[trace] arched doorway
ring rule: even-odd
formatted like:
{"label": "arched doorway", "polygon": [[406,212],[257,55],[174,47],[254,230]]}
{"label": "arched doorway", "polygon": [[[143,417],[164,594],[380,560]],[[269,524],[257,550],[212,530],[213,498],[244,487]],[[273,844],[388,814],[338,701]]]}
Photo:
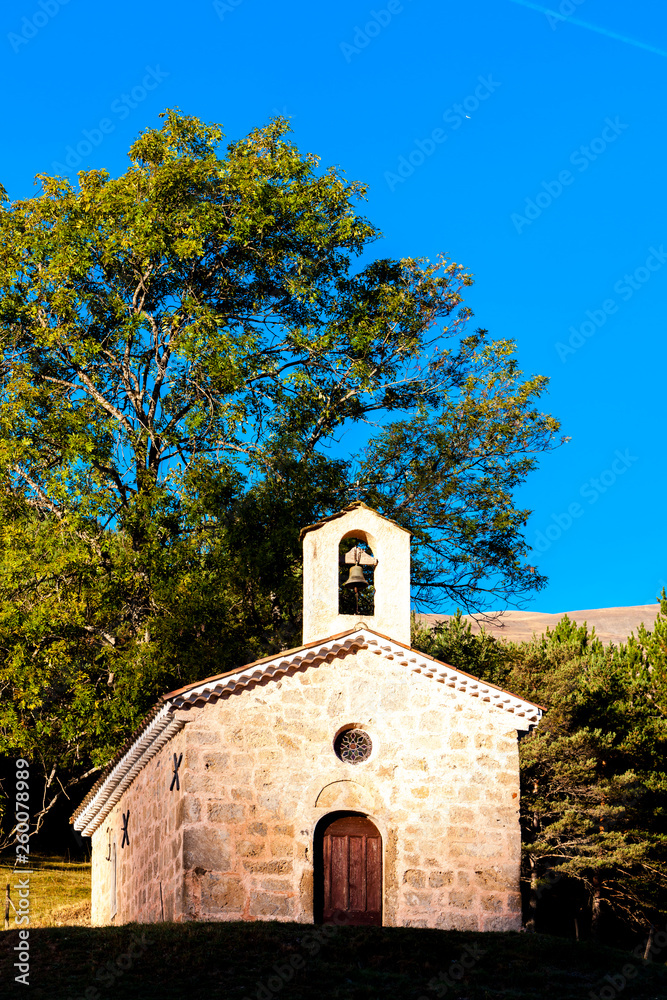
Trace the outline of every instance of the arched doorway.
{"label": "arched doorway", "polygon": [[326,923],[334,922],[355,925],[382,925],[382,841],[380,833],[372,822],[362,814],[337,812],[324,817],[319,823],[315,833],[315,921]]}

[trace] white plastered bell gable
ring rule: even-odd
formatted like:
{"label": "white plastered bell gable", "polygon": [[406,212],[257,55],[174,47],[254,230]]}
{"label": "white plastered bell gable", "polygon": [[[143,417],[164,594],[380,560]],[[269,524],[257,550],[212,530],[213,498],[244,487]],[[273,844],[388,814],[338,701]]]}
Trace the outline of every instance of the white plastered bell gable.
{"label": "white plastered bell gable", "polygon": [[[375,631],[408,645],[410,641],[410,532],[359,502],[328,518],[303,530],[303,644],[343,632],[362,622]],[[374,578],[375,588],[374,615],[339,615],[339,545],[342,539],[353,537],[365,539],[377,561]]]}

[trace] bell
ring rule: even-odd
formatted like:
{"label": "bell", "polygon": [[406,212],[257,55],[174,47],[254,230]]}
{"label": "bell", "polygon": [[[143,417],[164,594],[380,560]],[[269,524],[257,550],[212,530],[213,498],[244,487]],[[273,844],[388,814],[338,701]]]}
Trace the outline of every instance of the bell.
{"label": "bell", "polygon": [[351,567],[347,581],[344,582],[344,587],[366,588],[368,584],[361,565],[355,564]]}

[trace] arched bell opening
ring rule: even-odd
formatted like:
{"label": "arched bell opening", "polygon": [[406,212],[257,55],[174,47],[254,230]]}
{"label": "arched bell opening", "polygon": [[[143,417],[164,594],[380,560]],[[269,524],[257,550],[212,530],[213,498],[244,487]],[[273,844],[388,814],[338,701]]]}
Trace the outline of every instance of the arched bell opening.
{"label": "arched bell opening", "polygon": [[343,925],[382,926],[382,836],[369,818],[362,813],[337,811],[324,816],[317,825],[314,836],[314,923],[333,923]]}
{"label": "arched bell opening", "polygon": [[377,563],[367,532],[353,531],[347,533],[339,542],[339,614],[361,617],[373,616],[375,612],[375,567]]}

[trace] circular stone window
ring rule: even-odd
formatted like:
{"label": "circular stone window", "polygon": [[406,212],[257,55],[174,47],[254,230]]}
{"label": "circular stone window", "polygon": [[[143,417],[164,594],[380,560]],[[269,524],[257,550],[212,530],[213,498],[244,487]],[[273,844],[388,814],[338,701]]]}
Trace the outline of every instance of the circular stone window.
{"label": "circular stone window", "polygon": [[369,735],[364,730],[352,728],[342,732],[335,738],[334,749],[339,759],[350,764],[357,764],[367,760],[370,756],[372,751],[372,742]]}

